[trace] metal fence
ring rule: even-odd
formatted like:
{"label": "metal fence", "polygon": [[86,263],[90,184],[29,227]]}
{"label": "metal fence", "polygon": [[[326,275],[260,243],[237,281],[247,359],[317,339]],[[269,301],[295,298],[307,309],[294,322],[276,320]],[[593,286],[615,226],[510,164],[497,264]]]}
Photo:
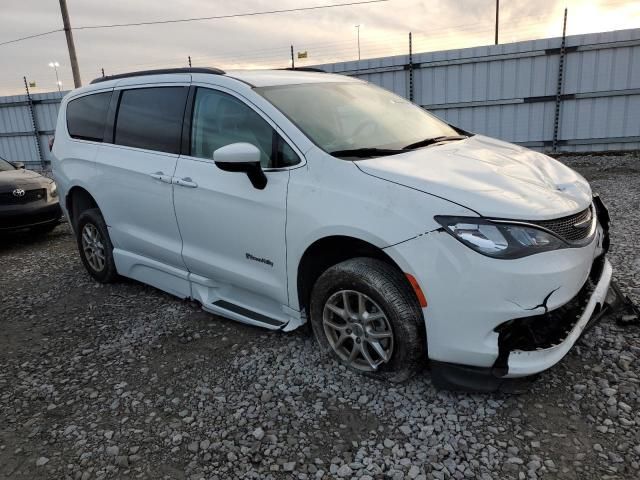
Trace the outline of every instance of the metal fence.
{"label": "metal fence", "polygon": [[[327,71],[362,78],[408,98],[449,122],[467,130],[492,136],[540,150],[577,151],[640,150],[640,28],[620,31],[570,36],[565,39],[555,38],[428,53],[419,53],[356,61],[317,65]],[[0,97],[0,155],[10,160],[25,162],[29,168],[39,168],[49,162],[48,139],[53,134],[60,100],[66,91],[25,96]]]}
{"label": "metal fence", "polygon": [[52,92],[37,94],[0,97],[0,156],[11,161],[23,161],[28,169],[42,170],[50,162],[50,153],[48,147],[48,140],[54,134],[58,110],[61,99],[67,92]]}

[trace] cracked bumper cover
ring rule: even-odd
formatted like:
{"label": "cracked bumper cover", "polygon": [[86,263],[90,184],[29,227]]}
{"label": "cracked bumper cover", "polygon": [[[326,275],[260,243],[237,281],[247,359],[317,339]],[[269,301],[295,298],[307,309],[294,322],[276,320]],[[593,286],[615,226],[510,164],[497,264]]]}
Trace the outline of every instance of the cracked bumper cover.
{"label": "cracked bumper cover", "polygon": [[598,269],[600,273],[587,280],[578,294],[567,304],[556,311],[538,316],[532,323],[534,329],[536,321],[541,322],[541,329],[546,321],[560,323],[563,319],[566,323],[547,337],[540,336],[536,341],[523,341],[510,346],[508,341],[502,342],[499,333],[499,352],[504,351],[504,358],[499,355],[492,369],[492,374],[497,377],[519,377],[534,374],[547,369],[559,362],[568,352],[590,324],[593,319],[597,319],[605,303],[612,277],[612,267],[608,260],[602,258],[602,264]]}

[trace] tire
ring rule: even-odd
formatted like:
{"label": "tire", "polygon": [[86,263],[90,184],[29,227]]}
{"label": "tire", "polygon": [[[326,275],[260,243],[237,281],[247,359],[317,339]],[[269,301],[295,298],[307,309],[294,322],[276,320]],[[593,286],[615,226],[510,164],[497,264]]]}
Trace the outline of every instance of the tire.
{"label": "tire", "polygon": [[[118,276],[113,256],[113,247],[111,242],[106,224],[99,210],[95,208],[83,211],[78,218],[76,225],[76,237],[78,248],[82,262],[90,275],[96,280],[101,283],[111,283],[115,281]],[[100,252],[103,258],[100,260]],[[83,235],[86,237],[83,242]]]}
{"label": "tire", "polygon": [[[427,357],[425,324],[420,306],[404,275],[394,267],[377,259],[361,257],[348,260],[331,267],[320,276],[312,289],[310,307],[310,319],[314,335],[323,353],[337,359],[351,369],[376,378],[392,382],[402,382],[410,378],[426,364]],[[345,294],[348,307],[345,312]],[[359,349],[354,359],[351,355]],[[366,317],[361,316],[364,310]],[[376,341],[379,345],[374,348]],[[369,359],[365,358],[367,352]]]}

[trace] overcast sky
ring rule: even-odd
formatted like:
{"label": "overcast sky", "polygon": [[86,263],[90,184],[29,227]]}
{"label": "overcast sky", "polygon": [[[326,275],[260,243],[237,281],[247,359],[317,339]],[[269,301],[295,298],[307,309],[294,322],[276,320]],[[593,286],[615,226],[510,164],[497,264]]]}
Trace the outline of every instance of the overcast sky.
{"label": "overcast sky", "polygon": [[[407,32],[413,31],[415,52],[493,44],[495,0],[390,0],[385,2],[312,11],[162,25],[75,31],[74,35],[83,82],[87,83],[104,69],[107,74],[133,70],[171,66],[186,66],[190,54],[194,66],[219,66],[223,68],[282,67],[289,65],[289,47],[292,43],[296,51],[308,51],[308,60],[299,60],[298,65],[357,59],[356,25],[360,23],[361,51],[363,59],[407,52]],[[640,27],[640,0],[502,0],[501,5],[501,43],[561,35],[563,7],[569,8],[568,34],[572,34]],[[82,26],[220,15],[342,3],[355,0],[189,0],[67,0],[73,27]],[[55,72],[47,64],[53,61],[60,62],[59,73],[64,89],[73,87],[64,33],[59,32],[50,35],[0,47],[0,94],[23,94],[22,76],[38,83],[35,92],[56,90]],[[0,0],[0,42],[61,28],[62,24],[58,0]]]}

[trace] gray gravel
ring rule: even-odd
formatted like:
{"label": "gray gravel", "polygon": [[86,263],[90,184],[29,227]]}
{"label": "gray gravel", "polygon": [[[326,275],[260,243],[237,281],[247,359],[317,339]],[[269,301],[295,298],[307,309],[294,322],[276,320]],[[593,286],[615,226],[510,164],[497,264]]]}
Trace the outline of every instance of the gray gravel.
{"label": "gray gravel", "polygon": [[[313,340],[303,330],[289,334],[265,332],[201,312],[197,307],[130,280],[107,286],[94,283],[82,268],[68,227],[62,225],[44,239],[15,236],[0,242],[0,478],[33,479],[147,478],[151,479],[304,478],[517,479],[556,478],[579,479],[636,478],[640,476],[639,384],[640,327],[621,328],[606,320],[590,332],[560,365],[542,375],[524,395],[473,395],[434,391],[427,371],[403,385],[388,385],[359,376],[320,356]],[[639,155],[608,157],[573,157],[562,159],[589,178],[609,206],[614,220],[611,257],[620,286],[640,303],[640,254],[636,245],[640,222],[640,159]]]}

